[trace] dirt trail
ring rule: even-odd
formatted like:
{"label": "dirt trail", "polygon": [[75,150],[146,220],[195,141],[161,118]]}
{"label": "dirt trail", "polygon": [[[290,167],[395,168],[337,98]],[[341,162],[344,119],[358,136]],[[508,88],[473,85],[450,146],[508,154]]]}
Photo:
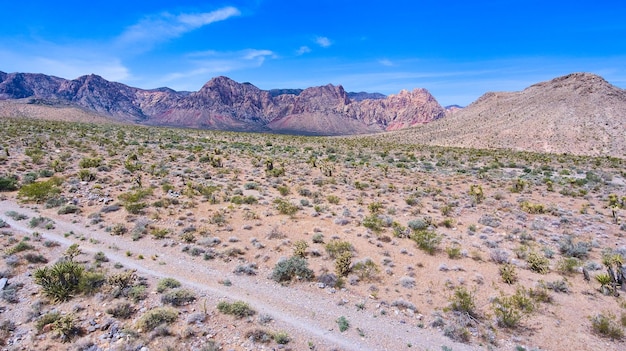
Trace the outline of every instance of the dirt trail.
{"label": "dirt trail", "polygon": [[[218,262],[208,263],[199,258],[184,254],[178,247],[172,248],[147,239],[132,241],[128,238],[112,236],[101,229],[86,226],[77,221],[73,224],[72,219],[79,220],[83,217],[63,217],[41,212],[36,208],[25,207],[11,200],[0,201],[0,217],[14,229],[28,233],[39,231],[45,239],[55,240],[67,246],[77,242],[85,253],[103,252],[111,259],[139,272],[157,277],[171,277],[207,296],[247,301],[257,312],[271,315],[276,321],[286,326],[290,334],[313,338],[320,349],[365,350],[439,350],[444,345],[456,350],[479,350],[479,347],[456,343],[436,331],[418,328],[416,319],[400,318],[391,314],[384,316],[367,310],[359,311],[354,307],[355,301],[339,306],[336,301],[350,298],[349,292],[339,292],[330,296],[327,290],[300,289],[297,283],[287,287],[279,285],[263,276],[237,276],[224,269],[225,265]],[[30,229],[25,221],[16,221],[6,215],[8,210],[34,217],[42,215],[54,219],[55,228],[51,230]],[[335,320],[340,316],[345,316],[353,327],[348,332],[339,333]],[[63,235],[69,232],[85,236],[89,240],[79,240],[76,235]],[[225,279],[231,280],[232,286],[226,286],[219,282]],[[368,305],[372,310],[377,302],[368,300]],[[142,260],[137,259],[140,254],[147,258]],[[148,258],[158,254],[156,261]],[[127,256],[125,252],[132,252],[132,257]],[[357,334],[357,326],[361,332]]]}

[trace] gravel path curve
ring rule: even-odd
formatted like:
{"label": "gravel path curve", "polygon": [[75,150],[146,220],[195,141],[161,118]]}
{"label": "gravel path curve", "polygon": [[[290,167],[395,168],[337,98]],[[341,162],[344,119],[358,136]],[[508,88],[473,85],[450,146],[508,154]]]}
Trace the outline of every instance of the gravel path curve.
{"label": "gravel path curve", "polygon": [[[28,233],[35,232],[23,221],[16,221],[6,216],[6,212],[13,211],[32,217],[41,216],[49,217],[55,221],[55,228],[51,230],[39,230],[44,238],[57,241],[63,245],[79,244],[83,252],[92,253],[102,251],[111,259],[139,272],[159,278],[172,277],[206,295],[246,301],[258,312],[269,314],[277,321],[287,326],[291,335],[307,336],[319,341],[317,345],[323,349],[360,350],[440,350],[444,345],[456,351],[482,349],[477,346],[456,343],[433,330],[418,328],[416,318],[393,315],[375,315],[367,310],[359,311],[354,307],[356,300],[341,306],[336,301],[355,299],[348,291],[340,291],[330,296],[328,290],[305,289],[296,284],[281,286],[263,276],[237,276],[224,269],[224,264],[204,261],[181,252],[180,248],[165,247],[158,241],[145,240],[133,241],[128,238],[112,236],[101,229],[79,223],[82,217],[63,217],[32,207],[27,207],[9,199],[0,202],[0,217],[14,229]],[[335,321],[339,316],[345,316],[354,329],[340,334]],[[79,240],[74,236],[65,236],[67,232],[79,233],[92,240]],[[158,254],[159,260],[135,258],[140,254],[147,258]],[[226,286],[219,282],[225,279],[231,280],[232,286]],[[373,309],[377,301],[368,299],[367,304]],[[124,252],[132,252],[134,257],[128,257]]]}

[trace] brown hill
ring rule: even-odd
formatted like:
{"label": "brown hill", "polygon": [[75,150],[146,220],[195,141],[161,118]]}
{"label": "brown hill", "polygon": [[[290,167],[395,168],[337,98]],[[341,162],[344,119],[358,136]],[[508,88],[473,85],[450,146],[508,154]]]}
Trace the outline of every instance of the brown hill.
{"label": "brown hill", "polygon": [[410,93],[406,91],[384,98],[374,94],[375,99],[367,99],[367,93],[357,93],[358,98],[351,99],[341,86],[329,85],[304,89],[284,89],[279,92],[262,90],[249,83],[238,83],[226,77],[217,77],[210,80],[197,92],[179,92],[166,88],[144,90],[109,81],[95,75],[85,76],[72,80],[38,74],[0,72],[0,100],[28,99],[30,103],[45,106],[77,107],[87,112],[93,112],[117,121],[154,125],[176,126],[241,131],[283,132],[301,134],[332,135],[358,134],[394,130],[432,121],[445,116],[445,111],[426,89],[417,89]]}
{"label": "brown hill", "polygon": [[485,148],[504,148],[540,152],[567,153],[585,155],[609,155],[619,157],[626,157],[626,140],[625,136],[626,116],[626,91],[610,84],[601,77],[587,73],[575,73],[533,85],[520,92],[489,92],[467,107],[432,123],[412,129],[394,133],[392,137],[401,142],[414,142],[434,145]]}

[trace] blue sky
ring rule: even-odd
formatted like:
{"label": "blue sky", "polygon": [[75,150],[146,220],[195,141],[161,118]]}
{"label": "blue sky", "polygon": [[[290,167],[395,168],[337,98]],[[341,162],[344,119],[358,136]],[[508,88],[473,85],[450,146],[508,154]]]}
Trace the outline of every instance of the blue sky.
{"label": "blue sky", "polygon": [[472,1],[356,1],[328,0],[306,1],[239,0],[227,1],[117,1],[34,1],[25,6],[19,1],[6,1],[1,7],[3,15],[0,24],[0,71],[43,73],[70,79],[92,73],[133,86],[147,89],[167,86],[177,90],[197,91],[212,77],[224,75],[240,82],[249,82],[260,88],[303,88],[331,83],[343,85],[347,91],[364,91],[394,94],[403,89],[427,88],[442,105],[456,104],[467,105],[487,91],[517,91],[535,83],[573,72],[591,72],[601,75],[613,84],[626,89],[626,1],[518,1],[514,0]]}

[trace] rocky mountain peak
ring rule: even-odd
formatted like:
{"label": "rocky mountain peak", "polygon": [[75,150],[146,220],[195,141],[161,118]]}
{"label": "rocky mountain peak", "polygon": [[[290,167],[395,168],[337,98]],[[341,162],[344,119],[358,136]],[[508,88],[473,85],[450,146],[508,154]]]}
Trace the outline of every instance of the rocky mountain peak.
{"label": "rocky mountain peak", "polygon": [[57,103],[78,107],[120,120],[157,125],[166,125],[248,131],[275,131],[295,133],[329,135],[366,133],[401,128],[418,123],[424,123],[443,116],[443,109],[424,88],[388,97],[359,93],[362,100],[352,100],[342,86],[330,84],[304,89],[283,89],[275,91],[262,90],[250,83],[239,83],[225,76],[214,77],[197,92],[177,92],[167,88],[144,90],[109,81],[95,74],[87,75],[71,80],[36,74],[20,73],[7,74],[3,72],[0,76],[0,99],[14,99],[29,98],[51,106]]}

